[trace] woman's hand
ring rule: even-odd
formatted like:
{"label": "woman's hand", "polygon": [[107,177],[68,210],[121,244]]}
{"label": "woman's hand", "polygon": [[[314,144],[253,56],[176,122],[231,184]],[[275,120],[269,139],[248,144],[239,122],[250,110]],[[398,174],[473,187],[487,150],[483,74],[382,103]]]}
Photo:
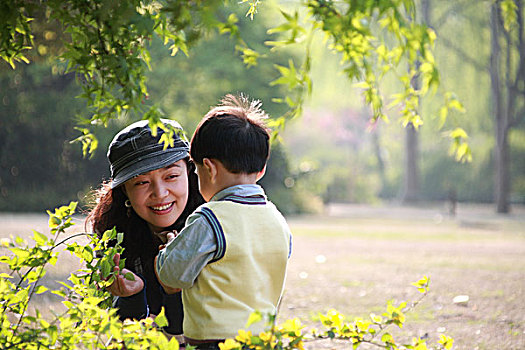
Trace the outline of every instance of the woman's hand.
{"label": "woman's hand", "polygon": [[[122,275],[119,268],[120,258],[120,254],[116,253],[113,259],[115,264],[114,270],[115,274],[115,279],[113,283],[106,289],[115,296],[123,297],[127,297],[139,293],[144,287],[144,281],[135,274],[129,270],[125,268],[122,269]],[[132,273],[134,280],[129,280],[122,276],[128,273]]]}

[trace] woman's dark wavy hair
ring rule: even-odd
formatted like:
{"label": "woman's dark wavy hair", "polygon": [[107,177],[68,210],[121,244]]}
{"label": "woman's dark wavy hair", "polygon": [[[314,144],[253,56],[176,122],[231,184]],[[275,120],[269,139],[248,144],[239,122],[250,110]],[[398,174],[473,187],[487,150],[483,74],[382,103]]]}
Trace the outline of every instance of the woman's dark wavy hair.
{"label": "woman's dark wavy hair", "polygon": [[[124,204],[127,199],[121,185],[113,189],[110,188],[110,182],[105,182],[95,193],[96,201],[93,208],[87,218],[86,222],[86,226],[90,225],[94,232],[100,237],[106,231],[116,227],[117,232],[124,232],[124,238],[123,245],[126,257],[138,256],[144,247],[143,241],[145,233],[149,234],[150,230],[145,220],[140,217],[131,209],[128,217],[128,209]],[[200,205],[205,202],[204,201],[198,190],[198,178],[194,171],[195,167],[188,157],[184,159],[187,165],[188,177],[188,200],[184,210],[174,224],[165,229],[180,231],[183,227],[188,216]]]}

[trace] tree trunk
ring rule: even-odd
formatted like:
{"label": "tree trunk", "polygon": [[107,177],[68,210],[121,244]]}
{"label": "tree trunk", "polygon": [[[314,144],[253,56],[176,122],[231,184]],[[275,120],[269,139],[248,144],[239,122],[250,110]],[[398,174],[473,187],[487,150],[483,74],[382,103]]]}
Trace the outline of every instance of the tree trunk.
{"label": "tree trunk", "polygon": [[509,160],[508,128],[509,124],[508,114],[509,110],[504,106],[504,95],[502,91],[502,84],[500,72],[500,61],[501,49],[499,40],[501,27],[498,5],[496,2],[491,5],[491,19],[490,23],[491,29],[491,46],[490,67],[491,87],[493,102],[494,123],[496,145],[494,150],[495,154],[495,166],[494,189],[495,193],[496,209],[498,213],[508,213],[510,209],[509,204],[510,183]]}
{"label": "tree trunk", "polygon": [[386,187],[388,186],[386,172],[385,168],[386,168],[381,145],[380,142],[379,130],[375,129],[372,133],[372,139],[373,147],[377,162],[377,170],[378,170],[381,182],[381,188],[379,192],[381,195]]}
{"label": "tree trunk", "polygon": [[[405,168],[404,184],[402,198],[402,203],[411,203],[416,202],[419,198],[419,143],[417,131],[412,124],[406,126],[405,139],[405,159],[404,170]],[[422,0],[421,4],[422,22],[430,26],[430,0]],[[411,82],[414,89],[418,90],[420,87],[420,80],[417,75]],[[415,65],[419,65],[417,61]]]}
{"label": "tree trunk", "polygon": [[495,164],[496,168],[495,181],[495,192],[496,208],[498,213],[509,213],[510,211],[509,197],[510,189],[510,173],[509,169],[510,155],[510,148],[508,142],[508,132],[504,126],[499,123],[496,126],[497,140],[495,150]]}
{"label": "tree trunk", "polygon": [[418,152],[419,148],[418,143],[418,134],[412,124],[406,126],[405,141],[405,166],[404,189],[402,201],[405,203],[412,203],[417,201],[419,196],[419,183]]}

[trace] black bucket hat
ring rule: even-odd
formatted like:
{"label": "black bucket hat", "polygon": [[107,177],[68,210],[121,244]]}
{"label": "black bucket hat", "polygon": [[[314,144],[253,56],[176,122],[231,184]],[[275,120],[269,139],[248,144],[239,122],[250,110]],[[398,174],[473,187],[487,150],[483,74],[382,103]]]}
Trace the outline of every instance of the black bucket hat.
{"label": "black bucket hat", "polygon": [[157,134],[153,136],[147,120],[143,120],[132,124],[119,132],[113,139],[108,148],[107,156],[110,163],[111,175],[112,179],[111,188],[115,188],[133,177],[143,174],[147,172],[165,167],[189,156],[189,143],[181,137],[183,130],[179,123],[173,120],[165,119],[161,119],[161,122],[171,130],[175,129],[173,136],[174,142],[165,149],[165,142],[158,142],[165,131],[157,127]]}

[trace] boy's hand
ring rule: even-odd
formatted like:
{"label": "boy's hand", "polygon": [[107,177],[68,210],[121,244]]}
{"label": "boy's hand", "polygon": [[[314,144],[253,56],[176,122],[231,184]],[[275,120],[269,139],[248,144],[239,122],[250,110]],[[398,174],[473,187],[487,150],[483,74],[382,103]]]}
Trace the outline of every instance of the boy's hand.
{"label": "boy's hand", "polygon": [[[114,270],[115,272],[115,280],[107,289],[112,295],[122,297],[127,297],[139,293],[144,287],[144,283],[142,279],[132,272],[126,268],[122,269],[122,274],[120,274],[119,267],[120,258],[120,254],[116,253],[113,259],[115,264]],[[135,279],[129,280],[123,276],[128,273],[131,273]]]}
{"label": "boy's hand", "polygon": [[170,287],[164,284],[160,279],[158,275],[156,267],[157,265],[157,260],[158,256],[156,256],[154,262],[154,268],[156,277],[162,287],[166,293],[167,294],[174,294],[181,291],[183,289]]}
{"label": "boy's hand", "polygon": [[178,234],[178,232],[176,231],[166,231],[161,233],[158,235],[163,235],[162,241],[165,242],[165,243],[159,246],[159,250],[161,250],[165,248],[167,244],[168,244],[175,239],[175,238]]}

